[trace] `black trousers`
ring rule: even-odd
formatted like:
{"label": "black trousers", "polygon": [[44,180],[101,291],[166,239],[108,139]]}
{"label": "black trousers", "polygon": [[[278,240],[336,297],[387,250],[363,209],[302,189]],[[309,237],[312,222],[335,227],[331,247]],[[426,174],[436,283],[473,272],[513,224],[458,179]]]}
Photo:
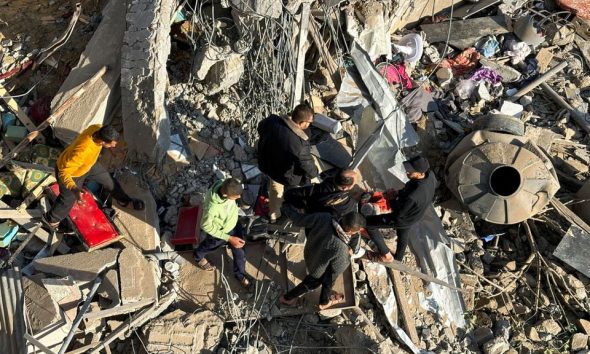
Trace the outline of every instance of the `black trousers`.
{"label": "black trousers", "polygon": [[[97,162],[86,174],[80,177],[74,178],[74,181],[79,188],[82,188],[85,180],[92,180],[102,185],[105,190],[115,199],[123,203],[127,203],[131,202],[131,198],[124,192],[117,180],[113,179],[109,172],[101,164]],[[56,166],[55,172],[59,187],[60,194],[57,198],[52,208],[47,214],[47,218],[49,222],[59,222],[67,217],[76,200],[76,196],[74,192],[67,188],[63,182],[59,177],[59,171]]]}
{"label": "black trousers", "polygon": [[284,295],[284,298],[289,301],[294,299],[314,290],[320,286],[321,286],[320,299],[320,305],[324,305],[328,303],[334,282],[331,266],[328,267],[320,279],[308,275],[304,278],[302,282],[295,287]]}
{"label": "black trousers", "polygon": [[[223,240],[213,237],[207,234],[206,238],[195,248],[193,252],[196,262],[200,261],[208,254],[214,251],[220,247],[229,243]],[[235,278],[241,281],[244,278],[246,271],[245,272],[246,256],[244,248],[235,248],[230,245],[233,258],[233,271]],[[243,239],[243,229],[239,223],[238,223],[234,229],[230,233],[230,235],[239,237]]]}
{"label": "black trousers", "polygon": [[[409,228],[396,228],[397,240],[397,244],[396,251],[394,255],[394,260],[402,261],[409,242]],[[379,228],[375,227],[367,226],[367,231],[372,240],[377,248],[380,254],[384,255],[390,252],[390,250],[386,244],[383,235],[379,229],[380,228],[389,228],[387,227],[382,227],[385,226],[381,224]],[[389,226],[390,229],[394,227]]]}

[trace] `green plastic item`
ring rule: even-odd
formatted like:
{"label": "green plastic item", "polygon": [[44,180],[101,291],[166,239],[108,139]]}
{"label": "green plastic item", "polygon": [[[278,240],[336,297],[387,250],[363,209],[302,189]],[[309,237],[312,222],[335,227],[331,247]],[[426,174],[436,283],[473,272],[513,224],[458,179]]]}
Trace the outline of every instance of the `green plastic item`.
{"label": "green plastic item", "polygon": [[4,135],[4,139],[10,141],[16,142],[17,143],[24,139],[28,134],[29,133],[26,127],[22,126],[18,126],[12,125],[6,127],[6,131]]}

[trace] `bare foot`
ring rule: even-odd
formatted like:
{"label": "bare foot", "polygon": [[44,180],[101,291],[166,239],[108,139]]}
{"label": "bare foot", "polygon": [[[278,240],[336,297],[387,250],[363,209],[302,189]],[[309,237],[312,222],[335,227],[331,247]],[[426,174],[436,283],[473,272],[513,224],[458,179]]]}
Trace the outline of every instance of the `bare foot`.
{"label": "bare foot", "polygon": [[281,295],[279,299],[280,303],[283,305],[290,307],[299,307],[303,305],[304,303],[304,299],[301,297],[295,298],[291,300],[289,300],[285,299],[284,295]]}
{"label": "bare foot", "polygon": [[328,303],[324,304],[320,304],[319,307],[320,310],[324,310],[341,303],[344,303],[345,301],[344,295],[340,293],[335,292],[330,295],[330,297]]}

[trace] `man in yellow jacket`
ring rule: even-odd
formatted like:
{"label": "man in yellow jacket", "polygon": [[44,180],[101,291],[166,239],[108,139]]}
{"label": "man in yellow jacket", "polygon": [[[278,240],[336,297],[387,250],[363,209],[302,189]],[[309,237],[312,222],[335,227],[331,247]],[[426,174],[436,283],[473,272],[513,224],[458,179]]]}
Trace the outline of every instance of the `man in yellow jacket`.
{"label": "man in yellow jacket", "polygon": [[62,220],[66,218],[75,202],[80,199],[83,192],[83,184],[86,179],[93,180],[102,185],[118,202],[123,207],[130,205],[135,209],[144,209],[144,203],[140,200],[129,197],[122,189],[120,185],[101,164],[97,162],[102,148],[115,148],[120,134],[110,125],[102,126],[98,124],[90,126],[79,135],[62,153],[59,157],[56,166],[56,175],[60,193],[52,208],[44,217],[45,222],[51,227],[57,227]]}

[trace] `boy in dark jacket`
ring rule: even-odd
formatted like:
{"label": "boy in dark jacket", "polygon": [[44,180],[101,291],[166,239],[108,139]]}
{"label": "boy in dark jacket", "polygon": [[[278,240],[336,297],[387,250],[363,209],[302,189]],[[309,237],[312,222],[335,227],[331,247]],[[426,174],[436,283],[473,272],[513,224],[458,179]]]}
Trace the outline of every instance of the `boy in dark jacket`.
{"label": "boy in dark jacket", "polygon": [[313,120],[313,111],[309,106],[302,104],[295,107],[290,117],[284,117],[272,115],[260,122],[257,129],[260,137],[258,144],[258,164],[261,171],[270,177],[269,192],[269,198],[270,218],[272,223],[279,218],[284,188],[304,185],[317,176],[318,171],[310,151],[309,139],[304,130],[308,129]]}
{"label": "boy in dark jacket", "polygon": [[344,295],[332,291],[333,284],[336,279],[350,264],[351,249],[349,245],[351,236],[359,231],[366,224],[363,216],[356,212],[348,213],[337,221],[328,213],[303,214],[290,204],[284,203],[282,210],[288,218],[292,220],[295,226],[305,227],[306,241],[304,248],[304,259],[308,274],[301,283],[279,298],[280,302],[285,305],[292,306],[301,304],[301,296],[321,286],[320,300],[319,307],[321,311],[337,304],[344,302]]}
{"label": "boy in dark jacket", "polygon": [[392,211],[391,213],[372,216],[367,216],[367,228],[371,237],[379,250],[379,255],[372,252],[366,254],[372,261],[388,262],[392,261],[392,257],[387,246],[386,246],[379,228],[395,228],[397,236],[397,247],[393,260],[402,261],[408,243],[409,229],[416,223],[420,221],[426,210],[431,204],[434,197],[437,182],[434,175],[430,170],[429,162],[421,156],[417,156],[403,163],[409,180],[403,189],[398,192],[397,197],[390,202]]}

